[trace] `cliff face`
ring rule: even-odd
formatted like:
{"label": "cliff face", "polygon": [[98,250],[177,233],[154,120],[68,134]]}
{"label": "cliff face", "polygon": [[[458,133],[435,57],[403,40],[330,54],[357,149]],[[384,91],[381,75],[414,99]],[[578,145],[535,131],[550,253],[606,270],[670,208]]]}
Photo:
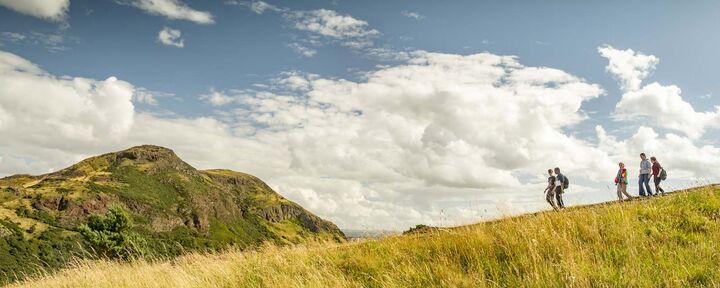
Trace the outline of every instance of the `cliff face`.
{"label": "cliff face", "polygon": [[346,236],[332,223],[322,219],[278,194],[260,179],[248,174],[227,170],[197,170],[177,157],[171,149],[155,146],[145,145],[89,158],[63,170],[39,176],[17,175],[0,179],[0,212],[12,215],[16,222],[39,227],[55,227],[71,231],[93,213],[103,214],[112,206],[121,205],[131,212],[136,224],[135,230],[139,231],[149,239],[198,246],[185,248],[220,247],[224,245],[251,246],[267,241],[278,243],[296,243],[312,239],[343,241]]}

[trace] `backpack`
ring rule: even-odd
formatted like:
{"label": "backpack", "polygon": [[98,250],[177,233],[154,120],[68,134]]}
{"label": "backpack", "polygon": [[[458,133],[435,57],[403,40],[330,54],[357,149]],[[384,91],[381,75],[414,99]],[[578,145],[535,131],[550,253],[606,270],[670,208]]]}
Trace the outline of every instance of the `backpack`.
{"label": "backpack", "polygon": [[566,189],[568,189],[569,185],[569,181],[568,177],[563,174],[561,174],[562,178],[562,184],[563,190]]}
{"label": "backpack", "polygon": [[662,172],[661,170],[659,177],[661,180],[666,180],[667,178],[667,173],[665,169],[665,168],[660,167],[662,168]]}

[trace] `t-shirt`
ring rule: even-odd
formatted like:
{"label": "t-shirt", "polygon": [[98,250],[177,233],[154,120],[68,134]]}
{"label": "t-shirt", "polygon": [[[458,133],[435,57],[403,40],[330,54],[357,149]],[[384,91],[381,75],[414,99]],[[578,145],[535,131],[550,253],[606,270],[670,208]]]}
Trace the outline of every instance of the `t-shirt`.
{"label": "t-shirt", "polygon": [[563,184],[563,178],[564,176],[562,174],[558,174],[555,178],[555,186],[557,187],[561,187]]}
{"label": "t-shirt", "polygon": [[656,163],[652,164],[652,175],[654,176],[658,176],[660,172],[661,167],[662,168],[658,162],[654,162]]}
{"label": "t-shirt", "polygon": [[548,187],[554,187],[555,185],[555,176],[550,176],[548,179]]}
{"label": "t-shirt", "polygon": [[641,166],[640,173],[641,174],[650,174],[651,172],[651,163],[650,161],[646,159],[647,160],[642,160],[641,163],[640,168]]}

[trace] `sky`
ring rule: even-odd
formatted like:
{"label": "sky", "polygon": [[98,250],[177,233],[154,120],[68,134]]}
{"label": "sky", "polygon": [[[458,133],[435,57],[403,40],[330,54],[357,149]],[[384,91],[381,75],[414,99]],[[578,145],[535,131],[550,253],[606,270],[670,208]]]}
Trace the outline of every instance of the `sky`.
{"label": "sky", "polygon": [[628,190],[637,196],[638,153],[656,156],[670,174],[665,188],[676,189],[716,181],[720,172],[720,85],[715,72],[720,63],[719,1],[596,1],[350,1],[28,0],[0,0],[0,176],[23,173],[40,174],[58,170],[91,156],[147,143],[172,148],[182,159],[199,169],[226,168],[255,174],[286,197],[346,229],[406,229],[417,224],[457,225],[548,208],[542,193],[548,168],[559,167],[572,180],[564,201],[571,205],[614,200],[613,181],[620,160],[627,164],[631,179]]}

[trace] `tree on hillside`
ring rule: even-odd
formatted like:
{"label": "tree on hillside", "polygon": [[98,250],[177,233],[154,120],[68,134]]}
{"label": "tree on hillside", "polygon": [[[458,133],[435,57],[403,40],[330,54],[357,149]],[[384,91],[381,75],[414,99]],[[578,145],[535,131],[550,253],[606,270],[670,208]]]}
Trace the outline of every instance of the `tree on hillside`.
{"label": "tree on hillside", "polygon": [[130,231],[133,225],[132,220],[127,212],[120,207],[116,206],[110,208],[106,215],[102,215],[94,214],[88,217],[87,224],[82,224],[79,228],[80,232],[83,236],[99,254],[106,257],[127,259],[134,256],[141,256],[145,254],[145,240]]}

